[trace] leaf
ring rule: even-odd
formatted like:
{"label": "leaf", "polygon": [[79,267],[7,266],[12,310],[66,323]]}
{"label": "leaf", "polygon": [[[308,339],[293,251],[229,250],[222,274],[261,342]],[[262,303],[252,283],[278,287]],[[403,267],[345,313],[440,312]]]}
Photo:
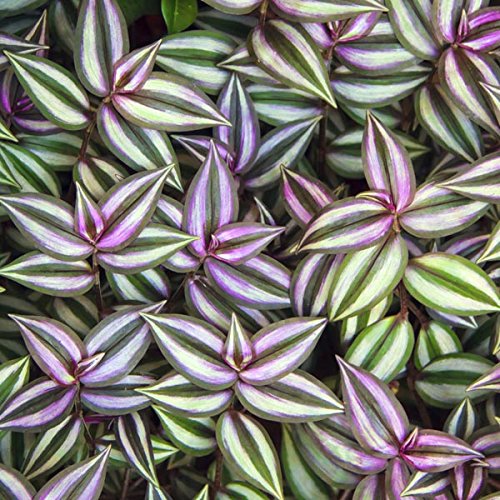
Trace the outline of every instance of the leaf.
{"label": "leaf", "polygon": [[467,161],[471,162],[481,157],[483,148],[481,135],[478,128],[448,97],[439,85],[427,84],[417,91],[415,98],[415,111],[420,123],[439,145],[451,152],[459,155]]}
{"label": "leaf", "polygon": [[456,436],[464,440],[468,441],[470,437],[479,426],[480,424],[480,418],[477,410],[471,402],[469,398],[466,397],[457,405],[449,415],[442,429],[449,434]]}
{"label": "leaf", "polygon": [[155,467],[152,445],[149,433],[149,429],[143,418],[140,414],[135,412],[127,415],[120,416],[117,421],[115,431],[117,440],[124,455],[131,466],[137,472],[149,482],[159,487],[158,479]]}
{"label": "leaf", "polygon": [[113,94],[112,101],[115,109],[126,119],[138,126],[173,132],[182,132],[201,129],[219,125],[230,125],[204,93],[199,90],[187,80],[181,77],[160,72],[153,72],[141,89],[131,94]]}
{"label": "leaf", "polygon": [[393,457],[398,455],[400,446],[407,436],[409,431],[409,425],[408,418],[401,404],[387,386],[374,376],[363,370],[352,366],[337,356],[337,360],[340,367],[342,383],[342,391],[346,415],[350,422],[352,431],[357,440],[366,451],[373,451],[387,457]]}
{"label": "leaf", "polygon": [[468,167],[466,171],[460,172],[444,182],[439,185],[471,199],[488,203],[496,204],[500,203],[500,154],[492,154],[484,156]]}
{"label": "leaf", "polygon": [[163,263],[170,257],[197,239],[197,238],[167,226],[158,224],[148,224],[141,232],[133,242],[124,249],[117,252],[101,252],[97,254],[97,260],[100,265],[108,271],[130,275],[151,269]]}
{"label": "leaf", "polygon": [[0,204],[4,207],[16,226],[27,239],[32,241],[40,250],[57,259],[72,261],[78,261],[86,258],[93,252],[93,247],[77,235],[73,229],[73,220],[74,214],[73,209],[69,204],[48,195],[32,193],[20,193],[11,195],[4,195],[0,197]]}
{"label": "leaf", "polygon": [[76,382],[75,371],[77,365],[86,355],[85,346],[76,333],[62,323],[48,318],[37,316],[29,316],[9,315],[17,323],[29,352],[36,363],[42,370],[46,374],[60,385],[71,385]]}
{"label": "leaf", "polygon": [[156,268],[129,275],[109,272],[106,273],[106,278],[117,300],[144,303],[149,303],[158,302],[162,300],[168,299],[171,294],[171,289],[170,282],[164,270],[160,268]]}
{"label": "leaf", "polygon": [[318,50],[310,36],[302,29],[281,20],[273,20],[253,29],[250,46],[257,61],[257,65],[283,84],[311,93],[327,102],[331,107],[336,107],[335,101],[325,65]]}
{"label": "leaf", "polygon": [[232,149],[235,155],[234,164],[231,169],[236,173],[243,173],[249,170],[257,155],[260,144],[260,128],[257,114],[249,94],[248,93],[237,74],[233,73],[219,95],[217,103],[219,109],[226,117],[233,127],[225,127],[221,126],[214,129],[214,137]]}
{"label": "leaf", "polygon": [[187,454],[195,456],[205,456],[210,454],[217,448],[217,444],[215,436],[215,422],[210,418],[188,418],[175,416],[157,406],[153,406],[153,409],[157,415],[165,432],[175,445],[182,451]]}
{"label": "leaf", "polygon": [[22,471],[26,478],[31,480],[45,474],[48,474],[68,461],[75,453],[80,445],[84,430],[83,422],[81,418],[73,416],[69,416],[58,425],[39,434],[29,450],[23,464]]}
{"label": "leaf", "polygon": [[220,390],[225,389],[233,385],[237,378],[237,373],[222,361],[222,353],[225,337],[220,331],[203,321],[183,315],[176,314],[162,315],[154,315],[144,314],[144,318],[150,326],[158,346],[171,365],[179,372],[196,385],[209,390]]}
{"label": "leaf", "polygon": [[382,11],[386,10],[383,5],[375,0],[340,1],[332,2],[328,0],[273,0],[272,4],[273,8],[277,10],[279,15],[285,18],[293,21],[308,22],[325,22],[350,18],[363,13],[375,11]]}
{"label": "leaf", "polygon": [[302,227],[306,226],[322,208],[332,203],[335,199],[330,190],[327,186],[317,179],[306,175],[302,175],[286,168],[282,168],[281,185],[281,194],[288,214]]}
{"label": "leaf", "polygon": [[215,391],[203,389],[192,383],[182,375],[172,371],[150,386],[145,388],[137,389],[137,391],[150,399],[156,405],[175,416],[200,418],[218,415],[229,406],[233,398],[233,391],[228,389],[227,390]]}
{"label": "leaf", "polygon": [[65,299],[61,298],[55,298],[52,302],[52,306],[49,311],[52,318],[57,319],[71,328],[82,338],[98,322],[99,318],[98,308],[90,298],[85,296],[70,298]]}
{"label": "leaf", "polygon": [[60,127],[67,130],[79,130],[84,128],[89,124],[90,104],[87,95],[73,75],[63,67],[47,59],[32,55],[7,53],[7,56],[22,86],[43,116]]}
{"label": "leaf", "polygon": [[408,319],[398,316],[388,317],[371,325],[357,336],[345,356],[345,360],[352,364],[363,368],[385,382],[390,382],[404,369],[412,353],[414,344],[414,336],[413,329]]}
{"label": "leaf", "polygon": [[341,253],[364,249],[375,245],[386,238],[392,227],[394,218],[389,209],[377,200],[369,199],[367,194],[366,198],[357,198],[349,197],[332,203],[321,210],[319,214],[312,219],[307,226],[303,236],[299,243],[299,250],[327,253]]}
{"label": "leaf", "polygon": [[404,496],[413,495],[435,495],[443,492],[450,484],[449,474],[447,472],[439,473],[429,473],[416,471],[412,476],[402,493]]}
{"label": "leaf", "polygon": [[60,297],[69,297],[83,295],[94,285],[95,277],[90,266],[86,261],[65,262],[38,252],[31,252],[0,268],[0,275],[17,282],[22,285],[45,294]]}
{"label": "leaf", "polygon": [[326,319],[316,318],[289,318],[289,319],[277,322],[262,329],[252,337],[252,345],[254,353],[254,357],[251,363],[239,373],[239,379],[246,383],[258,386],[270,384],[287,375],[297,368],[309,357],[318,341],[326,325]]}
{"label": "leaf", "polygon": [[251,484],[280,499],[284,498],[282,491],[282,479],[278,456],[269,436],[264,428],[257,422],[244,414],[234,411],[230,411],[223,414],[217,422],[217,442],[227,462],[237,473]]}
{"label": "leaf", "polygon": [[396,212],[401,211],[411,204],[415,194],[415,177],[412,164],[407,151],[394,134],[371,114],[367,112],[367,122],[363,138],[362,153],[364,170],[370,189],[384,191],[389,193]]}
{"label": "leaf", "polygon": [[182,225],[183,229],[189,234],[200,237],[198,241],[191,242],[190,248],[196,256],[201,258],[206,256],[211,235],[219,228],[237,220],[239,205],[236,187],[231,174],[226,164],[220,155],[214,143],[211,143],[207,157],[193,179],[187,192]]}
{"label": "leaf", "polygon": [[411,295],[428,307],[447,313],[456,314],[460,316],[475,315],[498,311],[500,307],[500,297],[494,284],[484,271],[475,264],[460,256],[443,253],[430,253],[410,260],[404,276],[404,283]]}
{"label": "leaf", "polygon": [[67,498],[73,498],[76,500],[96,500],[99,498],[104,485],[108,458],[112,447],[108,447],[103,451],[84,461],[76,463],[60,472],[46,484],[43,487],[34,498],[37,500],[47,500],[55,495],[61,495]]}
{"label": "leaf", "polygon": [[97,116],[97,124],[100,136],[107,147],[114,155],[135,171],[160,169],[173,164],[174,166],[170,174],[167,178],[166,183],[173,187],[182,190],[177,157],[168,137],[164,132],[137,126],[123,119],[110,104],[105,104],[99,108]]}
{"label": "leaf", "polygon": [[115,252],[124,248],[135,240],[149,222],[156,208],[165,181],[171,170],[171,166],[156,170],[137,173],[129,177],[112,187],[100,201],[99,204],[106,227],[96,244],[96,248],[101,252]]}
{"label": "leaf", "polygon": [[411,234],[420,238],[436,238],[456,233],[468,227],[478,220],[488,209],[488,205],[483,202],[469,200],[447,189],[439,187],[436,183],[430,182],[419,187],[412,203],[398,218],[402,227]]}
{"label": "leaf", "polygon": [[30,360],[29,356],[24,356],[24,357],[4,362],[0,366],[0,408],[6,400],[16,393],[28,382],[29,378]]}
{"label": "leaf", "polygon": [[75,385],[64,387],[44,377],[30,383],[19,390],[8,399],[0,410],[0,430],[4,430],[20,432],[35,432],[45,430],[60,423],[70,412],[73,406],[78,390]]}
{"label": "leaf", "polygon": [[0,464],[0,494],[6,498],[14,498],[17,500],[30,500],[35,496],[36,491],[32,485],[15,469],[3,464]]}
{"label": "leaf", "polygon": [[239,372],[244,369],[254,360],[255,356],[253,345],[247,333],[243,328],[236,314],[232,313],[231,318],[231,322],[222,353],[222,357],[225,362],[235,370]]}
{"label": "leaf", "polygon": [[287,122],[273,129],[262,138],[260,147],[257,156],[250,169],[246,174],[243,181],[246,188],[250,190],[266,190],[271,188],[279,181],[280,175],[280,169],[284,166],[289,169],[293,169],[304,155],[319,121],[320,117],[316,116],[309,119],[292,122]]}
{"label": "leaf", "polygon": [[197,16],[198,8],[196,0],[162,0],[162,13],[168,28],[169,34],[177,33],[186,29],[193,23]]}
{"label": "leaf", "polygon": [[152,377],[140,375],[128,375],[114,383],[108,384],[103,388],[82,387],[80,394],[81,400],[85,407],[99,414],[107,416],[121,415],[126,414],[143,409],[149,406],[149,399],[133,391],[138,388],[150,385],[154,380]]}
{"label": "leaf", "polygon": [[100,209],[95,201],[91,197],[85,188],[80,183],[76,182],[76,187],[75,218],[74,229],[78,236],[91,243],[94,243],[97,238],[99,237],[104,229],[104,220]]}
{"label": "leaf", "polygon": [[477,263],[485,262],[494,260],[498,260],[500,255],[500,225],[498,222],[490,235],[487,243],[484,248],[483,252],[479,258],[478,257]]}
{"label": "leaf", "polygon": [[417,428],[411,433],[406,441],[402,446],[401,453],[402,458],[412,467],[418,470],[428,472],[439,472],[451,469],[456,466],[464,463],[475,458],[482,458],[483,455],[472,448],[465,442],[458,438],[439,431],[429,430],[421,430]]}
{"label": "leaf", "polygon": [[80,381],[87,387],[106,387],[110,384],[117,383],[130,373],[142,359],[150,344],[151,339],[148,323],[147,325],[140,314],[144,313],[159,312],[164,305],[164,301],[156,304],[137,306],[130,306],[108,316],[94,327],[85,337],[84,342],[89,356],[103,355],[97,365],[80,376]]}
{"label": "leaf", "polygon": [[462,346],[460,340],[451,328],[444,323],[436,321],[431,321],[426,325],[422,325],[418,337],[415,349],[414,360],[417,370],[421,370],[437,357],[447,354],[457,353],[462,351]]}
{"label": "leaf", "polygon": [[485,390],[498,391],[500,388],[500,365],[496,364],[494,367],[488,370],[480,377],[468,386],[467,391]]}
{"label": "leaf", "polygon": [[352,253],[345,256],[334,276],[329,298],[328,311],[330,320],[346,319],[364,312],[372,308],[391,293],[403,276],[408,260],[408,251],[405,242],[399,234],[393,234],[377,245],[361,251]]}
{"label": "leaf", "polygon": [[492,362],[476,354],[468,353],[453,353],[440,356],[431,361],[421,372],[416,382],[416,388],[419,394],[427,404],[440,408],[451,408],[460,403],[466,395],[472,399],[482,398],[487,392],[472,392],[466,393],[468,386],[492,367]]}
{"label": "leaf", "polygon": [[81,4],[76,29],[76,39],[74,57],[74,62],[77,73],[80,80],[90,92],[101,97],[107,96],[112,89],[113,67],[120,58],[129,51],[129,42],[126,22],[121,10],[115,0],[86,0]]}
{"label": "leaf", "polygon": [[466,17],[467,27],[467,33],[462,45],[473,50],[485,52],[492,52],[499,47],[500,43],[497,30],[498,26],[499,16],[498,8],[491,8],[481,9],[473,12],[470,7],[466,16],[462,13],[461,23]]}
{"label": "leaf", "polygon": [[326,386],[306,372],[298,370],[287,375],[268,385],[256,386],[248,384],[240,380],[235,384],[235,392],[242,405],[251,413],[266,420],[281,422],[293,422],[293,423],[322,420],[332,415],[343,411],[342,403],[338,399]]}
{"label": "leaf", "polygon": [[267,256],[261,254],[235,267],[212,258],[208,258],[204,264],[204,270],[211,284],[220,291],[223,296],[241,306],[262,310],[273,309],[281,309],[289,307],[290,303],[288,292],[290,284],[290,271],[279,262]]}
{"label": "leaf", "polygon": [[227,263],[236,265],[241,264],[257,255],[264,250],[266,246],[278,236],[284,232],[285,228],[269,226],[259,223],[241,222],[239,223],[227,224],[219,228],[212,234],[208,252],[217,259]]}
{"label": "leaf", "polygon": [[216,9],[226,13],[240,15],[249,13],[259,6],[262,0],[202,0],[207,4]]}

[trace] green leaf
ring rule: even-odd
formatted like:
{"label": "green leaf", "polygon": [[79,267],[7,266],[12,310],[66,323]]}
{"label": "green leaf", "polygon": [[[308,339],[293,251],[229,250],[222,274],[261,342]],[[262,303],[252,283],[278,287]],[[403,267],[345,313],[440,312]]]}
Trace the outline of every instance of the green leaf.
{"label": "green leaf", "polygon": [[162,14],[167,25],[168,31],[171,34],[181,32],[190,26],[196,18],[198,10],[197,0],[162,0],[161,6]]}

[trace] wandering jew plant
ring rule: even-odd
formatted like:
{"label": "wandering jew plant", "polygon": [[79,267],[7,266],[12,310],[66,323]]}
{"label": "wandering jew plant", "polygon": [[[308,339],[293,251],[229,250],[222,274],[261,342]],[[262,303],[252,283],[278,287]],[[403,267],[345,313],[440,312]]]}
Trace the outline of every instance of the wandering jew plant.
{"label": "wandering jew plant", "polygon": [[490,500],[500,498],[500,87],[500,5],[491,0],[0,0],[0,499],[12,500],[194,500],[419,500]]}

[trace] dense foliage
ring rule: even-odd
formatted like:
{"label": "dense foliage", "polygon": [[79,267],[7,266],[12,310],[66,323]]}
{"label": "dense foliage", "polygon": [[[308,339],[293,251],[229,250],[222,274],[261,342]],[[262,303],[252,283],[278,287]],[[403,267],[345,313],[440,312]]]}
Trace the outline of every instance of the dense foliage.
{"label": "dense foliage", "polygon": [[183,499],[212,500],[283,498],[303,500],[492,499],[500,496],[500,296],[498,290],[500,247],[500,8],[485,0],[0,0],[0,281],[0,498],[10,500]]}

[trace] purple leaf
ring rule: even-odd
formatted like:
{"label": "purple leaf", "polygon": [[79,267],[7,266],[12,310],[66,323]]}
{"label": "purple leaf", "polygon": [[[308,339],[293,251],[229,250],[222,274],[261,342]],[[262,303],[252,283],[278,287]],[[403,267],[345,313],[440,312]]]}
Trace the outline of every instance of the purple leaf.
{"label": "purple leaf", "polygon": [[75,212],[74,219],[75,217],[74,228],[76,233],[85,240],[93,244],[99,237],[104,229],[105,224],[103,218],[102,212],[95,201],[91,197],[85,188],[78,182],[75,182],[77,194],[76,195]]}
{"label": "purple leaf", "polygon": [[231,323],[222,352],[222,357],[224,361],[236,371],[240,371],[244,369],[251,363],[255,356],[253,346],[246,332],[240,323],[237,316],[233,313],[231,317]]}
{"label": "purple leaf", "polygon": [[0,464],[0,494],[6,498],[10,498],[18,500],[32,500],[36,492],[34,488],[26,478],[15,469],[3,464]]}
{"label": "purple leaf", "polygon": [[497,363],[492,369],[488,371],[482,376],[471,384],[467,389],[467,391],[486,390],[500,392],[500,363]]}

